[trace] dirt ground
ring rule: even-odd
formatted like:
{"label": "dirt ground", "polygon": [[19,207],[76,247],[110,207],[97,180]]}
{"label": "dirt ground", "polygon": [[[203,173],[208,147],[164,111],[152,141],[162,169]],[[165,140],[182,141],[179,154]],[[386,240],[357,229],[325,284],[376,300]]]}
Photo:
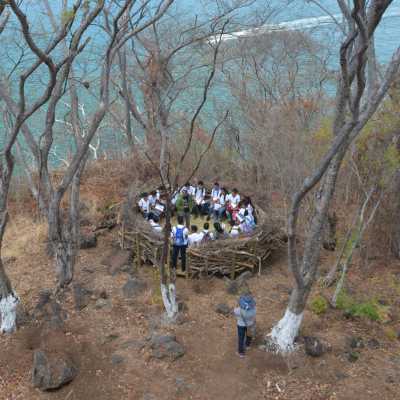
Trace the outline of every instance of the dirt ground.
{"label": "dirt ground", "polygon": [[[227,294],[224,280],[218,278],[194,281],[179,279],[177,285],[178,296],[187,305],[182,324],[165,328],[159,322],[162,311],[157,272],[150,266],[144,266],[136,275],[147,284],[147,289],[133,300],[124,299],[122,288],[129,276],[126,271],[112,275],[103,260],[113,254],[113,260],[118,260],[118,251],[115,246],[117,232],[112,231],[99,238],[98,248],[81,251],[75,281],[94,292],[105,291],[112,304],[111,308],[95,308],[96,296],[79,312],[74,309],[72,288],[66,295],[62,305],[68,316],[63,329],[55,331],[45,331],[40,324],[28,323],[14,335],[0,337],[0,399],[53,400],[119,399],[142,400],[205,400],[240,399],[255,400],[270,399],[323,400],[331,399],[350,400],[400,399],[400,341],[391,333],[400,331],[400,274],[400,264],[382,264],[376,259],[363,274],[354,266],[349,278],[349,285],[355,293],[376,297],[390,306],[390,318],[384,324],[361,319],[346,319],[341,311],[331,309],[321,317],[307,309],[301,335],[315,335],[330,344],[330,350],[320,358],[307,357],[302,346],[291,356],[283,357],[267,353],[254,346],[243,360],[236,355],[236,332],[234,319],[216,314],[215,306],[222,302],[234,307],[237,297]],[[26,309],[31,313],[37,303],[40,289],[54,287],[54,275],[51,263],[45,256],[45,226],[26,225],[22,219],[15,218],[8,229],[5,246],[6,268]],[[260,344],[264,335],[284,313],[291,287],[284,251],[273,258],[261,276],[253,276],[248,283],[257,301],[257,323]],[[79,374],[73,382],[57,391],[44,393],[32,387],[31,372],[33,352],[44,338],[55,345],[67,348],[79,366]],[[153,359],[147,346],[141,349],[123,346],[128,341],[141,341],[155,332],[173,332],[187,353],[175,362]],[[346,356],[346,342],[350,336],[362,337],[365,343],[374,337],[380,346],[366,346],[360,350],[360,359],[351,363]],[[322,269],[327,268],[334,258],[334,254],[325,252],[321,261]],[[119,363],[112,363],[115,354],[121,356]],[[314,292],[323,291],[317,284]]]}

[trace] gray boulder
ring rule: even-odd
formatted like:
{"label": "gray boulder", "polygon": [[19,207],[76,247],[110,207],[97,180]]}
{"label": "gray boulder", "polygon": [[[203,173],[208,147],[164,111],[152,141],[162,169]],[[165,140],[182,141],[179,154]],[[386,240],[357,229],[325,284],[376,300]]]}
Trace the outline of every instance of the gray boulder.
{"label": "gray boulder", "polygon": [[326,347],[323,344],[317,337],[305,336],[304,339],[305,353],[310,356],[315,357],[319,357],[323,355],[326,351]]}
{"label": "gray boulder", "polygon": [[32,380],[33,386],[43,391],[58,389],[70,382],[76,377],[78,371],[77,368],[69,356],[65,354],[54,354],[46,353],[41,350],[36,350],[34,354],[32,374]]}
{"label": "gray boulder", "polygon": [[167,358],[173,361],[181,357],[185,354],[185,349],[181,344],[176,341],[176,337],[172,335],[153,335],[150,341],[150,346],[152,350],[152,357],[159,359],[163,359]]}
{"label": "gray boulder", "polygon": [[91,295],[94,293],[90,290],[85,288],[80,284],[76,282],[73,286],[73,291],[75,306],[75,310],[79,311],[83,309],[89,304]]}
{"label": "gray boulder", "polygon": [[86,249],[95,248],[97,245],[97,236],[94,234],[90,234],[88,235],[82,235],[80,239],[80,249]]}

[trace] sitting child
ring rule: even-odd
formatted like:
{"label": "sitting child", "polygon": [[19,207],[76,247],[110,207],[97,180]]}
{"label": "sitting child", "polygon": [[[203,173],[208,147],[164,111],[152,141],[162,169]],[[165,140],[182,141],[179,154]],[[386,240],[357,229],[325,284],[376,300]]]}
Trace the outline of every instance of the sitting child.
{"label": "sitting child", "polygon": [[203,227],[202,233],[203,237],[202,238],[202,242],[207,242],[213,240],[214,240],[214,236],[212,232],[209,231],[209,223],[205,223]]}
{"label": "sitting child", "polygon": [[203,234],[198,232],[198,228],[197,225],[192,225],[191,228],[191,234],[189,234],[188,241],[188,245],[191,246],[196,246],[201,242],[203,238]]}
{"label": "sitting child", "polygon": [[235,238],[239,236],[240,234],[240,227],[238,222],[232,220],[229,222],[231,226],[230,237]]}

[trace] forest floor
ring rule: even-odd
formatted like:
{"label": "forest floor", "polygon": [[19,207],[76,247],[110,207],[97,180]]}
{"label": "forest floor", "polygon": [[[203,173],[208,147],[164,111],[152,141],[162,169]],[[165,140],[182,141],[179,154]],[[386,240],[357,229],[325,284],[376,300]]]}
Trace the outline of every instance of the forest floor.
{"label": "forest floor", "polygon": [[[288,358],[266,353],[254,345],[242,360],[236,354],[236,329],[234,319],[215,313],[215,307],[220,302],[235,307],[237,296],[227,294],[225,280],[218,278],[195,280],[178,279],[177,290],[179,297],[186,305],[181,324],[167,328],[159,321],[162,310],[157,271],[147,265],[133,275],[146,284],[146,289],[132,298],[126,298],[122,289],[132,273],[130,269],[120,268],[126,255],[116,247],[116,230],[99,237],[97,248],[81,251],[74,283],[92,291],[86,307],[79,311],[75,309],[72,288],[67,291],[62,306],[68,318],[60,329],[50,330],[37,323],[27,323],[11,336],[0,336],[0,399],[109,400],[120,399],[143,400],[208,400],[245,399],[250,400],[273,399],[320,400],[332,399],[389,400],[400,398],[400,342],[396,334],[400,331],[400,262],[383,263],[376,259],[362,272],[355,262],[348,278],[348,288],[352,293],[377,299],[388,306],[388,319],[383,323],[360,318],[346,318],[342,311],[330,309],[319,317],[307,308],[301,334],[317,336],[329,344],[330,350],[318,358],[307,357],[302,346]],[[33,313],[41,290],[54,288],[54,272],[50,261],[45,255],[45,226],[33,224],[23,216],[14,216],[7,232],[3,256],[7,259],[6,268],[27,311]],[[291,285],[284,251],[273,258],[260,277],[254,275],[248,283],[257,301],[258,343],[285,311]],[[33,352],[46,342],[58,348],[67,349],[80,368],[75,380],[58,391],[45,393],[33,388],[31,378]],[[186,351],[184,356],[174,361],[155,359],[145,340],[154,333],[173,333]],[[362,337],[365,346],[357,350],[359,357],[354,363],[348,360],[348,342],[353,337]],[[323,252],[321,269],[325,271],[334,260],[335,253]],[[330,294],[316,284],[315,293]],[[99,292],[106,298],[99,306]]]}

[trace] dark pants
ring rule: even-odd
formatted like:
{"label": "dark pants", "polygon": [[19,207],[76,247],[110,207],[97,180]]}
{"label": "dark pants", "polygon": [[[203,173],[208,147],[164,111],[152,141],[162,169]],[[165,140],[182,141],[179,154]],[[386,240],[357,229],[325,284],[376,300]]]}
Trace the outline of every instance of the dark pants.
{"label": "dark pants", "polygon": [[173,246],[172,259],[172,268],[176,269],[177,265],[178,257],[180,252],[181,258],[182,267],[182,271],[186,271],[186,250],[187,246],[179,246],[175,245]]}
{"label": "dark pants", "polygon": [[247,333],[247,327],[239,326],[237,326],[238,330],[238,350],[239,354],[244,354],[245,352],[246,347],[249,347],[251,343],[251,336],[248,336]]}

